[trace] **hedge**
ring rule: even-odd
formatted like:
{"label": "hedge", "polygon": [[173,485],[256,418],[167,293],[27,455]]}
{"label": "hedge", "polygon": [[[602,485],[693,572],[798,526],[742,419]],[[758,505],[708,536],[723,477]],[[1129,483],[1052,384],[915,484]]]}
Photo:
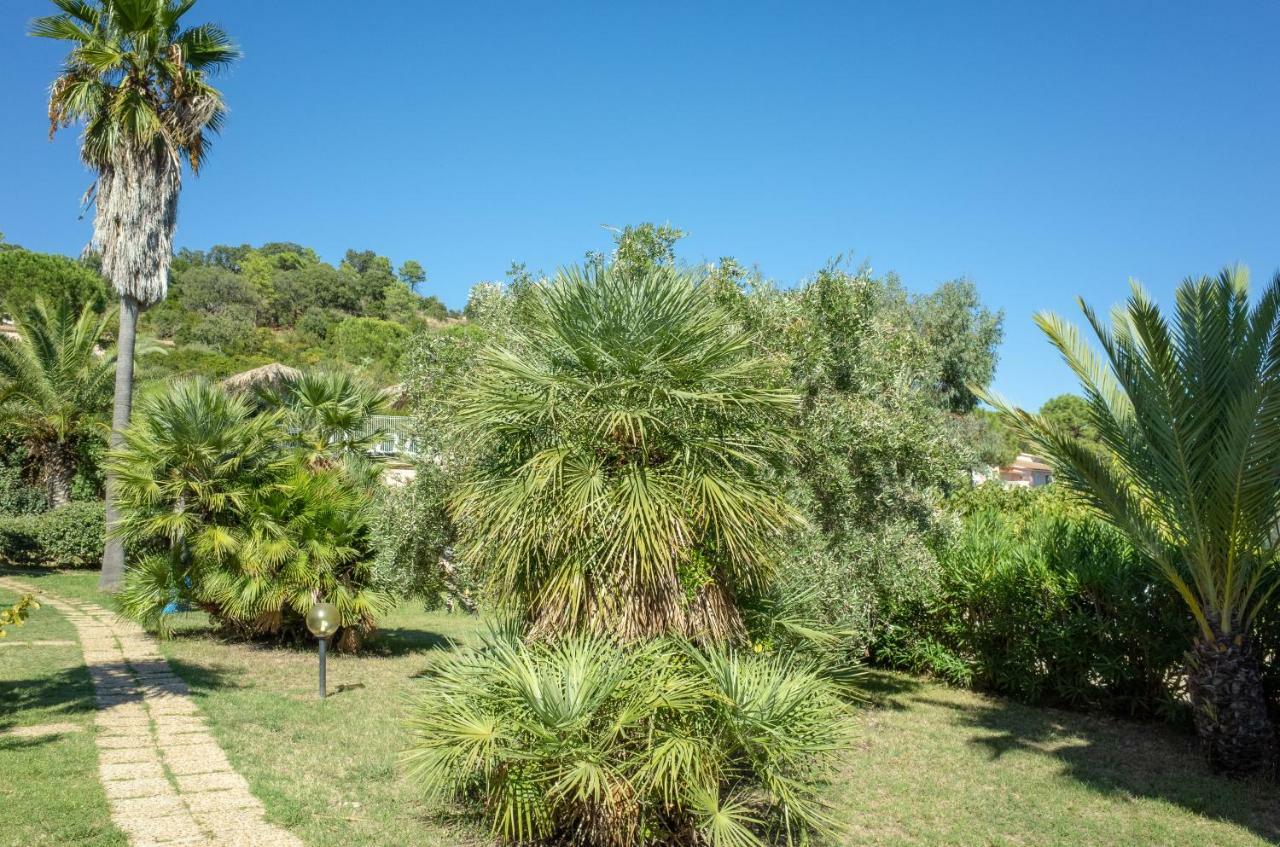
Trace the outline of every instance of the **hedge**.
{"label": "hedge", "polygon": [[95,566],[100,562],[103,552],[105,528],[104,505],[99,502],[73,502],[53,510],[37,514],[0,518],[0,562],[10,565],[70,568]]}

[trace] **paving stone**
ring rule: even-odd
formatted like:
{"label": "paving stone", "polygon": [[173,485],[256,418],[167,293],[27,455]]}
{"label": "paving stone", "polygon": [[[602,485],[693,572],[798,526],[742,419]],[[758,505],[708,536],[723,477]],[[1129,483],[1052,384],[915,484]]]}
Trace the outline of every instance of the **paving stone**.
{"label": "paving stone", "polygon": [[[132,842],[146,841],[168,843],[185,839],[192,841],[203,838],[204,834],[185,807],[178,813],[151,817],[144,808],[140,806],[140,812],[135,815],[122,814],[118,815],[113,812],[113,819],[119,828],[127,834]],[[124,801],[146,803],[148,799],[137,801]]]}
{"label": "paving stone", "polygon": [[223,790],[241,790],[248,793],[248,783],[241,775],[228,771],[226,772],[175,776],[179,791],[183,793],[189,792]]}
{"label": "paving stone", "polygon": [[179,750],[186,747],[216,744],[215,740],[211,734],[206,731],[192,731],[158,736],[161,750]]}
{"label": "paving stone", "polygon": [[103,764],[121,764],[152,761],[160,761],[155,750],[148,745],[130,748],[104,749],[99,751],[99,761]]}
{"label": "paving stone", "polygon": [[162,736],[166,733],[201,731],[207,730],[207,725],[203,717],[199,715],[183,715],[160,714],[152,716],[157,730]]}
{"label": "paving stone", "polygon": [[176,792],[171,787],[167,793],[137,796],[129,798],[114,798],[109,801],[114,814],[133,819],[163,817],[181,815],[186,816],[190,814]]}
{"label": "paving stone", "polygon": [[153,715],[197,715],[199,711],[195,703],[188,698],[180,697],[162,697],[153,699],[147,698],[148,705]]}
{"label": "paving stone", "polygon": [[122,780],[104,783],[104,791],[109,799],[125,799],[171,795],[177,797],[176,791],[166,777]]}
{"label": "paving stone", "polygon": [[222,812],[243,809],[254,809],[261,812],[262,808],[261,802],[247,792],[236,790],[220,790],[222,791],[189,792],[181,795],[183,801],[193,813],[208,812]]}
{"label": "paving stone", "polygon": [[164,778],[164,772],[158,760],[118,764],[101,764],[99,768],[101,778],[104,782],[115,780],[149,778]]}
{"label": "paving stone", "polygon": [[150,717],[143,703],[139,701],[119,704],[105,709],[100,709],[97,714],[98,721],[141,719],[150,721]]}
{"label": "paving stone", "polygon": [[97,739],[98,746],[102,749],[115,749],[132,748],[142,746],[149,746],[155,742],[150,733],[144,735],[136,734],[128,734],[112,735],[100,733]]}
{"label": "paving stone", "polygon": [[[171,748],[165,751],[164,764],[173,775],[180,776],[232,771],[231,766],[224,753],[214,745],[212,751],[209,745],[192,745],[188,747]],[[197,751],[191,755],[184,754],[186,750]]]}

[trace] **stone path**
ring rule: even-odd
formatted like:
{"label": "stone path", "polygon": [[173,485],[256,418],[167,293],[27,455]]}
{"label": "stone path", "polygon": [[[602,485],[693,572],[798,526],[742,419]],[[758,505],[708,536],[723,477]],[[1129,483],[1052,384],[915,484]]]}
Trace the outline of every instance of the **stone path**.
{"label": "stone path", "polygon": [[128,836],[131,847],[303,847],[302,842],[289,832],[265,821],[262,804],[253,797],[244,778],[235,772],[201,716],[184,682],[174,674],[151,638],[136,625],[95,604],[56,597],[13,579],[0,578],[0,586],[19,593],[38,593],[40,601],[64,615],[77,629],[86,662],[93,679],[98,709],[95,717],[100,776],[109,802],[113,823]]}

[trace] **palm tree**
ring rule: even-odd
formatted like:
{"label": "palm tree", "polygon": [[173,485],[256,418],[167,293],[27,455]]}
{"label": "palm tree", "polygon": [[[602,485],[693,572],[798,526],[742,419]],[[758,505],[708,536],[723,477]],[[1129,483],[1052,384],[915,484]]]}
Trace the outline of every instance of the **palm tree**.
{"label": "palm tree", "polygon": [[775,365],[755,353],[752,338],[740,330],[693,278],[667,267],[655,267],[638,276],[595,265],[562,271],[553,282],[532,288],[522,318],[507,337],[481,354],[479,371],[458,401],[459,443],[476,456],[452,504],[463,553],[491,573],[495,594],[521,608],[535,637],[589,629],[631,639],[673,632],[716,641],[742,632],[737,599],[765,587],[783,533],[801,520],[779,493],[777,468],[792,450],[787,422],[798,406],[797,397],[783,389]]}
{"label": "palm tree", "polygon": [[244,397],[228,393],[204,380],[179,382],[146,398],[125,436],[123,446],[109,454],[109,467],[117,474],[122,518],[113,530],[140,548],[154,551],[130,562],[119,597],[123,613],[162,632],[166,624],[165,609],[175,598],[202,607],[222,624],[246,633],[293,637],[305,632],[303,617],[318,598],[337,604],[343,626],[337,646],[354,649],[393,600],[372,586],[372,500],[363,479],[349,475],[344,464],[314,468],[289,446],[283,411],[257,412]]}
{"label": "palm tree", "polygon": [[1213,768],[1232,773],[1251,773],[1268,766],[1276,742],[1260,677],[1260,657],[1250,631],[1257,616],[1273,597],[1278,583],[1277,548],[1280,464],[1280,274],[1250,309],[1247,271],[1232,268],[1215,278],[1187,279],[1176,292],[1176,317],[1172,327],[1141,288],[1135,285],[1125,309],[1116,311],[1109,329],[1084,302],[1080,303],[1105,357],[1097,357],[1075,328],[1055,315],[1039,314],[1037,322],[1080,379],[1101,450],[1041,416],[999,404],[1007,420],[1053,462],[1061,479],[1132,539],[1184,599],[1197,627],[1187,661],[1188,687],[1197,726]]}
{"label": "palm tree", "polygon": [[13,309],[18,338],[0,337],[0,421],[24,441],[31,459],[40,463],[40,478],[52,507],[68,503],[79,450],[91,436],[110,405],[110,379],[115,366],[115,353],[98,349],[114,314],[97,315],[89,304],[76,313],[65,300],[52,308],[40,300]]}
{"label": "palm tree", "polygon": [[[62,13],[34,20],[31,34],[72,43],[62,71],[51,87],[49,103],[50,133],[74,123],[84,124],[80,156],[97,175],[90,194],[96,205],[93,242],[102,255],[102,271],[120,296],[118,351],[113,408],[111,444],[117,448],[130,417],[136,323],[139,311],[165,298],[183,161],[198,175],[213,134],[221,128],[226,111],[220,92],[208,84],[207,76],[234,61],[239,54],[222,29],[212,24],[183,27],[181,21],[195,0],[52,0]],[[123,545],[118,539],[107,543],[103,561],[101,587],[114,591],[123,571]],[[107,477],[107,517],[110,524],[117,520],[113,478]]]}
{"label": "palm tree", "polygon": [[286,426],[294,446],[309,464],[316,467],[333,464],[345,457],[364,456],[382,435],[370,425],[372,416],[385,413],[388,404],[384,395],[345,372],[313,371],[275,385],[259,389],[257,400],[262,407],[282,409],[286,416]]}

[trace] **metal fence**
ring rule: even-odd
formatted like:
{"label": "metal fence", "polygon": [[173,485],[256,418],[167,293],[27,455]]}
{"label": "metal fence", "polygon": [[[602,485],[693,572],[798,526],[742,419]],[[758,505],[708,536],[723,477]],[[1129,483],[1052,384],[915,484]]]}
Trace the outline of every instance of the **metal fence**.
{"label": "metal fence", "polygon": [[419,454],[410,431],[410,418],[406,416],[376,415],[370,417],[365,421],[364,435],[377,435],[377,440],[370,446],[370,453],[375,456],[387,457],[400,455],[415,456]]}

